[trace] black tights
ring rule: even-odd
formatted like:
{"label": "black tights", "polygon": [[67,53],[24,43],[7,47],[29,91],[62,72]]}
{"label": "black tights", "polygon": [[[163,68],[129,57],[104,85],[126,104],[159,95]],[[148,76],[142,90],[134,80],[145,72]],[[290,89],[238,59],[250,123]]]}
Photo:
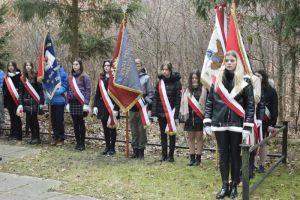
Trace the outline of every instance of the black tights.
{"label": "black tights", "polygon": [[85,141],[85,132],[86,134],[85,122],[83,118],[83,115],[71,115],[73,121],[73,125],[75,134],[75,138],[76,138],[77,145],[83,145],[84,147]]}
{"label": "black tights", "polygon": [[40,138],[40,133],[39,124],[38,120],[37,113],[32,113],[26,112],[26,125],[30,128],[31,132],[31,138],[32,140],[37,139],[39,140]]}
{"label": "black tights", "polygon": [[101,119],[102,125],[103,125],[105,141],[106,143],[106,150],[115,150],[116,134],[116,128],[108,128],[107,125],[107,119]]}
{"label": "black tights", "polygon": [[169,154],[168,156],[172,158],[174,157],[174,153],[176,140],[176,136],[174,135],[167,136],[169,135],[165,133],[165,129],[167,124],[167,122],[166,118],[159,117],[158,120],[160,129],[161,137],[162,152],[162,156],[165,157],[167,156],[168,138],[169,136]]}
{"label": "black tights", "polygon": [[229,167],[230,165],[231,173],[231,180],[235,183],[239,183],[240,167],[241,162],[240,157],[241,149],[240,145],[242,141],[242,134],[238,132],[226,131],[216,131],[215,134],[218,146],[220,170],[222,179],[222,183],[228,183],[229,179]]}

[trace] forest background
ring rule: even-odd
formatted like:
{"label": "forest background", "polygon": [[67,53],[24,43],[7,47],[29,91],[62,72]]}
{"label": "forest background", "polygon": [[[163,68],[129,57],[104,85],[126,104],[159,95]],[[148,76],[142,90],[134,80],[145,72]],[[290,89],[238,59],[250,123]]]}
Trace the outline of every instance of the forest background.
{"label": "forest background", "polygon": [[[0,13],[0,59],[5,62],[11,59],[17,61],[19,68],[27,61],[32,61],[37,66],[39,53],[46,34],[49,30],[54,41],[56,53],[60,63],[65,67],[66,71],[70,72],[72,60],[77,57],[83,58],[85,69],[91,77],[95,86],[104,59],[111,58],[119,26],[123,16],[120,1],[100,0],[18,0],[12,1],[2,0],[0,4],[1,8]],[[207,48],[214,25],[215,15],[213,8],[217,3],[227,3],[229,13],[230,1],[210,0],[132,0],[128,2],[128,27],[133,53],[137,58],[141,58],[154,83],[157,81],[157,74],[163,61],[168,60],[174,64],[175,70],[181,73],[183,86],[186,86],[188,75],[191,71],[197,69],[201,70]],[[299,67],[300,37],[300,6],[297,0],[284,1],[284,0],[263,1],[237,0],[237,16],[240,29],[253,70],[265,69],[274,81],[279,97],[279,121],[291,121],[290,126],[293,134],[297,133],[300,111],[300,79],[298,71]]]}

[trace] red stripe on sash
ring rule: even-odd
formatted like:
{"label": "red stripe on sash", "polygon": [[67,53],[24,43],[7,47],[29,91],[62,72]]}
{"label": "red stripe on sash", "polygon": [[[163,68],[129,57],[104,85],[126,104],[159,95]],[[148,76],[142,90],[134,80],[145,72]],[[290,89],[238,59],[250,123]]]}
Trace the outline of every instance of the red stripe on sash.
{"label": "red stripe on sash", "polygon": [[80,91],[77,85],[75,86],[74,84],[76,84],[76,80],[75,83],[73,81],[73,76],[71,75],[69,75],[69,83],[73,93],[75,97],[83,107],[84,103],[84,98],[83,100],[81,96],[79,93]]}
{"label": "red stripe on sash", "polygon": [[9,92],[15,104],[18,106],[19,104],[18,97],[19,99],[18,94],[14,85],[11,79],[11,78],[6,75],[4,79]]}
{"label": "red stripe on sash", "polygon": [[37,104],[39,104],[40,98],[38,94],[34,88],[26,78],[26,81],[24,81],[24,77],[25,78],[24,76],[22,79],[21,77],[21,82],[22,82],[25,88],[30,95]]}

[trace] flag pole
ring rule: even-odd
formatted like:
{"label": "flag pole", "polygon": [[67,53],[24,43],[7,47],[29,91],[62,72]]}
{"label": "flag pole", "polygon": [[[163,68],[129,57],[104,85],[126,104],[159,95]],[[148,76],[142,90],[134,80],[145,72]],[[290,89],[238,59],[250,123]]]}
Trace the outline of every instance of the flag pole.
{"label": "flag pole", "polygon": [[51,141],[51,137],[52,139],[51,134],[51,128],[52,130],[51,121],[51,113],[52,115],[51,110],[51,105],[49,101],[49,108],[48,106],[49,112],[48,127],[48,142],[50,145]]}
{"label": "flag pole", "polygon": [[129,158],[129,132],[128,117],[128,110],[126,113],[126,125],[125,140],[126,144],[125,149],[125,157],[128,158]]}

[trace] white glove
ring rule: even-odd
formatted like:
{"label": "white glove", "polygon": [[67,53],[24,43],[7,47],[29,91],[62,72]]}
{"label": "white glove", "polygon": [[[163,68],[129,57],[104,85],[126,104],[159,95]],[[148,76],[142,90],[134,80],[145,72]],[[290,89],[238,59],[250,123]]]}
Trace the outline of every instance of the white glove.
{"label": "white glove", "polygon": [[93,108],[93,113],[94,115],[98,115],[98,108],[96,107]]}
{"label": "white glove", "polygon": [[90,110],[90,106],[85,104],[84,103],[83,110],[85,112],[89,112]]}
{"label": "white glove", "polygon": [[257,127],[261,127],[262,125],[262,120],[256,120],[257,126]]}
{"label": "white glove", "polygon": [[18,113],[22,113],[23,111],[23,106],[21,105],[19,105],[16,111]]}
{"label": "white glove", "polygon": [[214,135],[212,131],[210,126],[205,126],[204,129],[204,133],[205,133],[210,136],[213,136]]}
{"label": "white glove", "polygon": [[153,122],[157,122],[158,120],[158,119],[156,116],[152,117],[153,121]]}
{"label": "white glove", "polygon": [[147,112],[149,118],[150,116],[151,118],[151,110],[150,110]]}
{"label": "white glove", "polygon": [[118,111],[113,110],[113,116],[116,117],[118,116]]}
{"label": "white glove", "polygon": [[250,134],[251,132],[247,130],[243,130],[242,133],[243,140],[246,140]]}
{"label": "white glove", "polygon": [[66,112],[68,112],[69,114],[70,110],[70,105],[68,103],[66,106]]}

